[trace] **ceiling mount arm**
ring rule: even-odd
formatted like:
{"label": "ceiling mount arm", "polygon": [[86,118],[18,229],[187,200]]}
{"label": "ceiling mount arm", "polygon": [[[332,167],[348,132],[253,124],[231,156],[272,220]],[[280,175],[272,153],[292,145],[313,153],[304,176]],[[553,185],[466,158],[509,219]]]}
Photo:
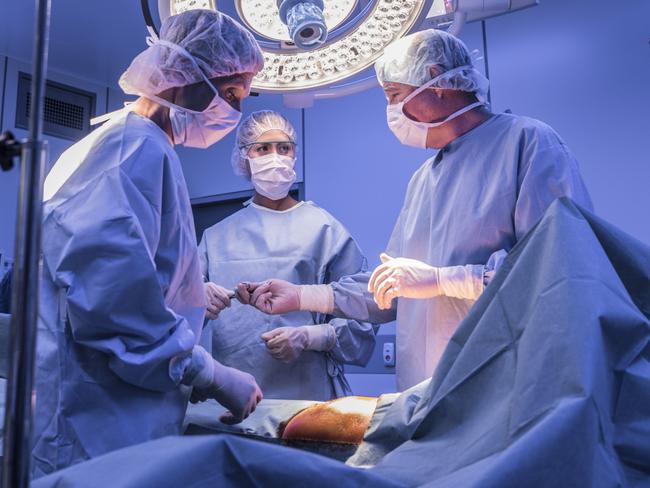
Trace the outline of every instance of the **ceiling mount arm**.
{"label": "ceiling mount arm", "polygon": [[149,0],[141,0],[141,7],[146,27],[150,34],[156,38],[159,38],[159,33],[155,25],[149,4]]}

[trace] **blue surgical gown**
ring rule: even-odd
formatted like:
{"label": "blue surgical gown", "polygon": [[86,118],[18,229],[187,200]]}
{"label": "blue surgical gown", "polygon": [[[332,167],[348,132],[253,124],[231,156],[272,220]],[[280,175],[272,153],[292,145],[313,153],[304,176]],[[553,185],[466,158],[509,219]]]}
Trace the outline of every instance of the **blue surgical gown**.
{"label": "blue surgical gown", "polygon": [[[212,334],[211,343],[213,356],[222,363],[254,375],[266,398],[316,400],[328,400],[350,392],[343,374],[343,363],[365,365],[373,351],[375,340],[372,324],[354,320],[336,319],[305,311],[295,312],[281,316],[269,316],[233,300],[231,307],[222,311],[217,319],[211,322],[204,333]],[[366,270],[366,261],[358,245],[339,221],[312,202],[301,202],[289,210],[275,211],[253,203],[204,231],[199,248],[204,279],[230,289],[235,288],[241,281],[262,281],[269,278],[284,279],[297,284],[322,284],[337,280],[343,276]],[[272,357],[260,335],[277,327],[290,327],[328,323],[334,327],[338,340],[330,352],[304,351],[294,363],[287,364]]]}
{"label": "blue surgical gown", "polygon": [[[650,248],[563,198],[553,202],[538,225],[512,249],[501,268],[457,330],[432,378],[399,395],[382,395],[361,445],[345,464],[320,455],[236,435],[205,435],[165,438],[130,447],[38,480],[32,488],[86,487],[90,478],[96,486],[138,487],[143,485],[170,488],[180,485],[196,487],[288,486],[376,488],[392,486],[449,488],[650,487]],[[254,414],[233,431],[243,434],[270,432],[303,402],[280,402],[269,406],[265,400]],[[222,431],[207,409],[196,409],[191,428],[196,434],[202,430]]]}
{"label": "blue surgical gown", "polygon": [[[410,181],[403,206],[386,249],[390,256],[416,259],[434,266],[484,266],[486,270],[494,269],[504,256],[539,220],[548,206],[558,197],[567,196],[586,209],[592,209],[591,200],[579,173],[576,159],[555,131],[544,123],[527,117],[499,113],[453,141],[424,163]],[[380,311],[367,291],[368,273],[344,278],[333,284],[335,300],[335,315],[381,323],[397,319],[397,359],[396,370],[398,390],[403,390],[431,377],[450,338],[475,301],[443,296],[425,300],[400,298],[390,311]]]}
{"label": "blue surgical gown", "polygon": [[192,350],[200,336],[205,310],[205,300],[188,193],[178,157],[164,132],[150,120],[131,113],[110,121],[63,153],[46,180],[43,226],[43,270],[39,317],[36,372],[36,402],[33,459],[35,477],[112,450],[180,432],[188,397],[185,387],[179,387]]}

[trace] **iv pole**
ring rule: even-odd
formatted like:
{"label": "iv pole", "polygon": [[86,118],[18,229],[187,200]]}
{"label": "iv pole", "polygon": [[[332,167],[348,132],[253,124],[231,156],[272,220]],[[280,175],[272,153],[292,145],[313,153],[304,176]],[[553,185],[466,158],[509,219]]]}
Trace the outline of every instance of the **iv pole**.
{"label": "iv pole", "polygon": [[43,180],[45,163],[46,143],[42,138],[43,118],[43,108],[48,51],[50,19],[50,0],[36,0],[35,38],[33,56],[33,73],[31,83],[31,100],[29,124],[29,138],[19,143],[10,135],[0,138],[0,154],[4,158],[3,170],[17,152],[17,146],[21,149],[21,166],[12,293],[12,316],[9,347],[9,376],[7,386],[4,444],[3,449],[4,458],[2,488],[28,488],[30,479],[31,442],[34,399],[34,371],[40,273],[41,234]]}

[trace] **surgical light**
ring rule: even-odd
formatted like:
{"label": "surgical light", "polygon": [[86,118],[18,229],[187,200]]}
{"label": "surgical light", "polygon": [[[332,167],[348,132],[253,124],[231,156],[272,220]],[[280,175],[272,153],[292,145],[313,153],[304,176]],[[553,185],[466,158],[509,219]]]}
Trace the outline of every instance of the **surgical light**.
{"label": "surgical light", "polygon": [[323,13],[324,5],[323,0],[278,0],[280,18],[288,27],[290,36],[299,49],[308,50],[317,47],[323,44],[327,37],[328,30],[325,22]]}
{"label": "surgical light", "polygon": [[[237,12],[247,27],[260,36],[272,41],[279,41],[287,43],[294,43],[293,37],[290,33],[290,27],[281,18],[280,8],[282,7],[286,14],[291,6],[298,6],[277,0],[238,0],[236,4]],[[324,2],[324,6],[321,10],[327,33],[339,27],[352,13],[357,6],[359,0],[329,0]],[[308,37],[310,33],[304,31],[304,37]],[[316,33],[315,29],[312,34]]]}
{"label": "surgical light", "polygon": [[253,84],[254,89],[265,91],[286,93],[292,91],[302,91],[333,83],[350,77],[368,68],[382,53],[385,47],[393,41],[408,33],[422,13],[425,2],[414,0],[378,0],[368,5],[365,14],[359,22],[350,29],[315,49],[305,52],[287,49],[263,49],[265,58],[265,67],[255,78]]}
{"label": "surgical light", "polygon": [[[465,23],[503,14],[536,5],[539,0],[229,0],[219,0],[219,10],[243,22],[255,35],[264,54],[265,67],[253,80],[252,89],[257,92],[283,93],[285,104],[294,107],[309,107],[314,100],[349,95],[377,85],[376,78],[370,68],[390,43],[410,33],[427,28],[441,28],[457,35]],[[160,20],[164,21],[169,15],[193,8],[216,8],[216,0],[157,0]],[[156,31],[148,11],[149,0],[141,0],[145,19],[151,31]]]}
{"label": "surgical light", "polygon": [[216,10],[216,4],[215,0],[172,0],[170,3],[170,14],[175,15],[183,12],[188,10],[197,9],[207,9]]}

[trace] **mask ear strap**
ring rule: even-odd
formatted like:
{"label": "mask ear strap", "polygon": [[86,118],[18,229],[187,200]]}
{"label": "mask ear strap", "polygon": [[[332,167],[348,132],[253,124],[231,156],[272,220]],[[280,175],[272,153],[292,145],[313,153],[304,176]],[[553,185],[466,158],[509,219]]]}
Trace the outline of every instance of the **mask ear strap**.
{"label": "mask ear strap", "polygon": [[419,87],[406,97],[402,102],[404,105],[428,88],[436,81],[438,80],[438,77],[436,77],[427,82]]}
{"label": "mask ear strap", "polygon": [[433,78],[424,84],[419,87],[404,99],[402,103],[406,104],[407,103],[420,93],[426,89],[432,86],[435,82],[444,77],[446,77],[461,71],[465,69],[472,68],[472,65],[464,65],[444,72],[437,76]]}

